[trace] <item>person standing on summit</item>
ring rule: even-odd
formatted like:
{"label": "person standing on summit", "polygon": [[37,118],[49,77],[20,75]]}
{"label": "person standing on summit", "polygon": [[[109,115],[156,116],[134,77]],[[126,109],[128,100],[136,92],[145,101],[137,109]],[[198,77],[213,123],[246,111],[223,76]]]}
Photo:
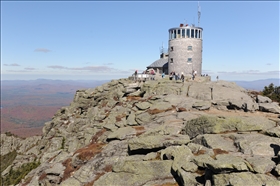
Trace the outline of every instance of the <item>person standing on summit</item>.
{"label": "person standing on summit", "polygon": [[181,74],[181,79],[183,83],[184,81],[184,77],[185,79],[183,71]]}
{"label": "person standing on summit", "polygon": [[137,78],[137,70],[135,70],[134,77],[135,82]]}

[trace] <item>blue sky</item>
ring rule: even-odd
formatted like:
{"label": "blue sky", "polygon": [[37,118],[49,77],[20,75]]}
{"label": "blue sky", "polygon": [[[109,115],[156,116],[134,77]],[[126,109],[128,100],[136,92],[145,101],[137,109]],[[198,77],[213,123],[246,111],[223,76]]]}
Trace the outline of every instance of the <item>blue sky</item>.
{"label": "blue sky", "polygon": [[[166,49],[168,45],[168,28],[178,27],[180,23],[197,24],[197,1],[189,2],[180,1],[176,2],[162,1],[146,2],[112,1],[96,2],[91,1],[77,2],[73,1],[29,2],[13,2],[1,1],[1,79],[39,79],[37,78],[71,80],[86,79],[112,79],[129,77],[136,69],[141,71],[158,59],[160,54],[159,49],[163,43]],[[200,25],[203,29],[203,73],[211,75],[213,81],[218,74],[220,79],[229,80],[252,80],[274,78],[279,78],[279,2],[224,2],[200,1],[201,13]]]}

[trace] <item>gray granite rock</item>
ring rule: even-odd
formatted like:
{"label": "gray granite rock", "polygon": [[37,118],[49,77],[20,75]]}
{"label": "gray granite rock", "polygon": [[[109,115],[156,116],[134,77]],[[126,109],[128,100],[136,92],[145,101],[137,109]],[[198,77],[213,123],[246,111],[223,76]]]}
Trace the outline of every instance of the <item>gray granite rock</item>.
{"label": "gray granite rock", "polygon": [[269,112],[273,113],[278,114],[280,113],[280,108],[278,103],[274,102],[270,103],[259,103],[259,110],[265,112]]}
{"label": "gray granite rock", "polygon": [[242,172],[240,173],[223,174],[219,174],[213,175],[213,179],[214,185],[228,185],[239,186],[244,185],[245,182],[246,184],[247,185],[279,185],[279,181],[275,178],[274,177],[263,174],[256,174],[249,172]]}
{"label": "gray granite rock", "polygon": [[272,100],[269,98],[265,96],[259,95],[257,95],[257,100],[256,98],[257,103],[272,103]]}
{"label": "gray granite rock", "polygon": [[134,128],[130,127],[123,127],[125,128],[120,128],[114,132],[110,133],[107,138],[108,140],[117,139],[122,140],[126,139],[131,138],[136,135],[136,132]]}
{"label": "gray granite rock", "polygon": [[141,137],[141,136],[133,138],[128,141],[128,146],[131,151],[137,150],[140,149],[154,149],[163,148],[174,145],[179,145],[186,144],[191,141],[187,135],[152,135],[150,136],[145,136]]}
{"label": "gray granite rock", "polygon": [[263,174],[268,173],[270,173],[272,169],[277,165],[274,164],[276,163],[272,161],[270,157],[261,157],[255,156],[253,157],[249,157],[245,159],[250,163],[250,164],[254,170],[254,172]]}

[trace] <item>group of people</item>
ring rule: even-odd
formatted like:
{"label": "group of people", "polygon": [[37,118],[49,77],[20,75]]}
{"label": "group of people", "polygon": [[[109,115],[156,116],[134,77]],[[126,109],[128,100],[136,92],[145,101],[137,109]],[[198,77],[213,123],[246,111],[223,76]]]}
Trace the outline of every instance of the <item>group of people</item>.
{"label": "group of people", "polygon": [[[141,73],[144,74],[149,74],[150,75],[150,79],[153,80],[155,80],[155,76],[156,74],[154,69],[150,69],[152,70],[146,70]],[[134,75],[134,80],[136,81],[138,78],[138,74],[137,76],[138,72],[139,71],[135,70]],[[142,76],[142,79],[143,77],[145,81],[147,78],[146,76]]]}
{"label": "group of people", "polygon": [[172,71],[169,75],[169,79],[172,80],[172,79],[177,80],[182,80],[183,83],[185,78],[184,75],[184,74],[182,71],[180,76],[180,74],[175,72],[176,71]]}

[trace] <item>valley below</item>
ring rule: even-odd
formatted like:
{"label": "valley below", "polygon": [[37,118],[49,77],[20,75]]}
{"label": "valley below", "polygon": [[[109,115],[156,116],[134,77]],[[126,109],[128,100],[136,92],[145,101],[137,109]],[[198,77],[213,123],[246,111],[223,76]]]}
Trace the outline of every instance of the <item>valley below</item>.
{"label": "valley below", "polygon": [[106,82],[106,80],[102,81],[70,81],[50,80],[41,79],[37,80],[23,81],[21,80],[1,81],[1,133],[11,133],[21,137],[28,137],[42,134],[42,129],[46,121],[50,121],[56,112],[63,106],[68,106],[73,99],[76,91],[80,89],[93,88]]}

